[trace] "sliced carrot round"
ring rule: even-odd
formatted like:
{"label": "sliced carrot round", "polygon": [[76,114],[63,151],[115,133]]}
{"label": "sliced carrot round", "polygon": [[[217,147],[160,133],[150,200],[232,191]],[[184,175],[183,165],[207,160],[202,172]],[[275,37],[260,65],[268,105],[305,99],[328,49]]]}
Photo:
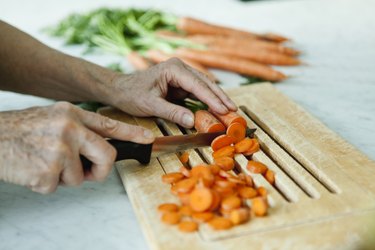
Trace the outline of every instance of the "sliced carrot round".
{"label": "sliced carrot round", "polygon": [[217,137],[212,141],[211,146],[212,150],[215,151],[220,150],[218,149],[222,148],[226,146],[229,146],[234,143],[235,139],[232,137],[225,134],[224,134]]}
{"label": "sliced carrot round", "polygon": [[233,225],[233,223],[228,219],[221,217],[217,217],[208,222],[210,223],[209,224],[213,229],[218,230],[223,230],[231,228]]}
{"label": "sliced carrot round", "polygon": [[234,188],[230,187],[226,187],[214,186],[213,189],[219,193],[220,197],[225,198],[233,195],[237,192],[236,191]]}
{"label": "sliced carrot round", "polygon": [[202,212],[208,210],[212,204],[213,200],[213,195],[211,190],[207,188],[203,187],[199,188],[197,188],[192,191],[190,195],[190,199],[189,203],[194,212]]}
{"label": "sliced carrot round", "polygon": [[184,165],[188,163],[189,159],[189,153],[187,152],[183,152],[185,153],[182,153],[180,157],[179,158],[179,159]]}
{"label": "sliced carrot round", "polygon": [[236,122],[229,125],[229,127],[227,129],[226,134],[229,136],[233,137],[236,143],[244,139],[246,135],[246,127],[245,127],[240,123],[236,123]]}
{"label": "sliced carrot round", "polygon": [[192,218],[198,222],[206,222],[210,220],[214,217],[214,214],[210,212],[195,212],[197,213],[192,213]]}
{"label": "sliced carrot round", "polygon": [[238,174],[239,179],[243,180],[246,184],[246,186],[253,187],[254,187],[254,183],[252,177],[249,175],[243,173],[239,173],[241,174]]}
{"label": "sliced carrot round", "polygon": [[181,216],[178,212],[166,212],[168,213],[164,213],[161,219],[165,224],[174,225],[180,222]]}
{"label": "sliced carrot round", "polygon": [[225,171],[229,171],[233,169],[235,165],[234,160],[232,157],[226,156],[222,156],[224,157],[215,158],[214,160],[216,165],[220,167],[221,169]]}
{"label": "sliced carrot round", "polygon": [[231,210],[239,208],[241,205],[242,204],[241,199],[236,196],[231,196],[224,199],[223,200],[221,204],[221,207],[225,210]]}
{"label": "sliced carrot round", "polygon": [[249,187],[243,187],[239,188],[238,192],[241,198],[247,199],[251,199],[257,196],[258,194],[257,190],[253,189],[255,188]]}
{"label": "sliced carrot round", "polygon": [[190,171],[187,167],[183,166],[182,165],[179,169],[179,173],[180,172],[186,177],[190,177]]}
{"label": "sliced carrot round", "polygon": [[229,124],[236,123],[240,123],[245,127],[247,127],[247,123],[245,119],[237,113],[235,112],[228,112],[228,113],[224,115],[220,115],[216,114],[215,115],[219,120],[221,122],[227,127],[231,125]]}
{"label": "sliced carrot round", "polygon": [[164,174],[162,177],[162,181],[165,183],[172,184],[177,182],[184,178],[184,175],[182,173],[176,172],[171,172],[173,173]]}
{"label": "sliced carrot round", "polygon": [[181,232],[194,232],[198,230],[198,224],[196,222],[192,221],[183,221],[179,223],[178,228]]}
{"label": "sliced carrot round", "polygon": [[248,138],[244,138],[244,139],[238,142],[234,145],[235,148],[235,152],[238,153],[242,153],[248,151],[252,146],[254,142],[252,139]]}
{"label": "sliced carrot round", "polygon": [[252,145],[247,151],[243,152],[243,155],[248,156],[250,156],[255,153],[259,151],[260,150],[260,146],[258,141],[255,139],[251,139],[253,143],[252,144]]}
{"label": "sliced carrot round", "polygon": [[181,206],[179,209],[179,213],[183,216],[189,216],[189,217],[191,216],[193,211],[192,210],[190,207],[191,206],[185,205]]}
{"label": "sliced carrot round", "polygon": [[263,197],[266,197],[268,193],[266,188],[262,186],[260,187],[258,187],[257,190],[258,194]]}
{"label": "sliced carrot round", "polygon": [[158,211],[163,213],[168,212],[174,212],[178,211],[179,208],[178,205],[177,205],[173,203],[165,203],[158,206]]}
{"label": "sliced carrot round", "polygon": [[251,208],[252,206],[252,210],[256,216],[265,216],[267,214],[268,206],[267,202],[266,201],[263,197],[258,197],[253,199],[252,198],[252,203]]}
{"label": "sliced carrot round", "polygon": [[215,180],[215,185],[216,185],[223,188],[227,188],[227,187],[231,188],[235,188],[237,185],[236,183],[228,181],[229,180],[217,180],[216,182]]}
{"label": "sliced carrot round", "polygon": [[208,187],[212,186],[212,185],[214,181],[214,176],[211,171],[210,167],[209,167],[206,165],[199,165],[197,166],[192,168],[191,173],[190,171],[191,176],[202,180],[204,185]]}
{"label": "sliced carrot round", "polygon": [[179,199],[183,205],[189,205],[190,200],[190,196],[189,193],[184,193],[180,192],[178,193],[177,194]]}
{"label": "sliced carrot round", "polygon": [[235,151],[234,146],[226,146],[222,148],[221,148],[218,150],[213,152],[212,155],[214,159],[226,156],[231,157],[233,158],[234,156]]}
{"label": "sliced carrot round", "polygon": [[220,167],[214,164],[213,165],[209,165],[209,167],[213,175],[217,175],[221,169]]}
{"label": "sliced carrot round", "polygon": [[181,193],[188,193],[193,190],[197,182],[197,179],[195,178],[189,178],[181,180],[178,182],[174,184],[176,185],[172,186],[175,188],[176,192]]}
{"label": "sliced carrot round", "polygon": [[216,190],[212,189],[213,199],[212,203],[209,209],[207,210],[212,211],[214,211],[218,209],[220,205],[221,199],[220,195]]}
{"label": "sliced carrot round", "polygon": [[238,225],[248,221],[250,218],[250,213],[248,208],[238,208],[240,209],[232,210],[230,213],[229,217],[231,221],[234,225]]}
{"label": "sliced carrot round", "polygon": [[275,174],[272,170],[268,169],[265,174],[265,177],[268,182],[272,185],[276,184],[275,183]]}
{"label": "sliced carrot round", "polygon": [[260,162],[255,161],[251,160],[249,162],[248,160],[247,169],[251,172],[257,174],[265,174],[268,168],[267,167],[267,166]]}

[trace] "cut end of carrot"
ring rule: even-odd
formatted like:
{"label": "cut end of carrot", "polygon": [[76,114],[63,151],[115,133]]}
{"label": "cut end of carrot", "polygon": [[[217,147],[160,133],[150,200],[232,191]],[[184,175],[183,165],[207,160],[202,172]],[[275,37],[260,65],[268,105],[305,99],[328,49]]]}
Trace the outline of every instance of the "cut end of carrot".
{"label": "cut end of carrot", "polygon": [[246,127],[245,127],[240,123],[235,122],[235,123],[230,124],[226,131],[227,135],[233,137],[236,143],[244,139],[246,135]]}

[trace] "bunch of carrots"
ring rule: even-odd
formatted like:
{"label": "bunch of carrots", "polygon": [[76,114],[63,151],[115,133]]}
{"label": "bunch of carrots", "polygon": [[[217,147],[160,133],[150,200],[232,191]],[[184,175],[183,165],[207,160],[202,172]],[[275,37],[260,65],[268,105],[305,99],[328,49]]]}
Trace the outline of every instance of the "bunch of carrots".
{"label": "bunch of carrots", "polygon": [[49,30],[50,34],[66,38],[68,44],[84,44],[90,49],[98,47],[104,50],[126,56],[136,69],[144,69],[153,64],[162,62],[172,57],[176,57],[205,74],[214,82],[218,79],[207,69],[215,68],[233,72],[259,79],[275,82],[284,80],[286,76],[281,72],[274,69],[271,65],[292,66],[302,63],[298,59],[299,51],[284,44],[291,39],[279,35],[270,33],[260,34],[213,24],[189,17],[180,17],[154,10],[130,9],[115,9],[101,8],[85,14],[72,14],[60,22],[57,26]]}
{"label": "bunch of carrots", "polygon": [[[224,115],[215,116],[205,110],[195,112],[196,120],[195,128],[199,132],[211,132],[226,131],[226,133],[215,138],[211,145],[214,160],[213,164],[203,164],[191,167],[188,166],[189,157],[188,153],[184,153],[179,157],[183,165],[178,172],[169,173],[162,176],[162,181],[171,185],[171,192],[179,198],[181,204],[165,203],[158,206],[158,210],[161,214],[161,222],[170,225],[178,225],[178,229],[183,232],[193,232],[199,229],[199,223],[206,223],[215,230],[225,230],[237,225],[248,222],[252,215],[259,217],[266,216],[268,211],[267,190],[263,187],[256,187],[251,176],[244,173],[235,173],[234,154],[242,154],[249,157],[260,149],[258,140],[246,137],[246,120],[235,112]],[[247,169],[256,174],[263,174],[268,181],[273,185],[275,181],[275,174],[263,164],[249,159]]]}

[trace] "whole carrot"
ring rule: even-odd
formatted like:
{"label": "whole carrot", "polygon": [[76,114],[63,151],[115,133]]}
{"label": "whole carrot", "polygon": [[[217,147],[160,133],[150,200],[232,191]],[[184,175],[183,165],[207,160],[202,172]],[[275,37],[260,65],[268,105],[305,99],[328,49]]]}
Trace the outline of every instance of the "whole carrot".
{"label": "whole carrot", "polygon": [[143,70],[147,69],[153,65],[145,58],[138,53],[136,52],[132,52],[127,55],[128,62],[129,61],[135,69],[139,70]]}
{"label": "whole carrot", "polygon": [[195,113],[195,126],[196,130],[200,133],[214,132],[225,131],[225,129],[224,125],[217,120],[211,113],[205,110],[200,110],[196,112]]}
{"label": "whole carrot", "polygon": [[183,17],[178,20],[177,25],[177,29],[185,32],[189,34],[202,34],[219,35],[223,35],[239,37],[244,37],[256,39],[261,39],[268,40],[276,42],[281,42],[290,40],[286,38],[275,34],[269,35],[261,35],[250,32],[218,25],[211,24],[200,20],[188,17]]}
{"label": "whole carrot", "polygon": [[258,77],[266,80],[278,82],[286,78],[286,76],[280,72],[277,71],[268,66],[245,59],[233,56],[224,55],[213,52],[199,50],[187,49],[184,48],[176,50],[176,55],[184,57],[189,59],[194,60],[208,67],[217,68],[238,73],[246,75]]}
{"label": "whole carrot", "polygon": [[[217,79],[209,70],[199,63],[193,60],[187,59],[189,58],[179,57],[182,61],[188,65],[204,74],[212,81],[216,82],[218,80]],[[159,50],[149,50],[147,53],[148,58],[150,58],[153,62],[158,63],[165,61],[175,56],[172,55],[174,54],[167,54]]]}

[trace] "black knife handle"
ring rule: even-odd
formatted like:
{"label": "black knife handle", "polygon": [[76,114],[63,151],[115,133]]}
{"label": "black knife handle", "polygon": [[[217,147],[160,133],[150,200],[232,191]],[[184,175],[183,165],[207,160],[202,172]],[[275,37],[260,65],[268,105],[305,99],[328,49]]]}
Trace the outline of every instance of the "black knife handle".
{"label": "black knife handle", "polygon": [[[152,144],[141,144],[128,141],[123,141],[112,139],[110,139],[106,141],[111,144],[116,150],[117,152],[116,161],[128,159],[134,159],[141,163],[142,164],[147,164],[150,162],[152,149]],[[80,155],[80,159],[84,170],[86,171],[90,170],[91,166],[92,166],[92,162],[82,155]]]}

